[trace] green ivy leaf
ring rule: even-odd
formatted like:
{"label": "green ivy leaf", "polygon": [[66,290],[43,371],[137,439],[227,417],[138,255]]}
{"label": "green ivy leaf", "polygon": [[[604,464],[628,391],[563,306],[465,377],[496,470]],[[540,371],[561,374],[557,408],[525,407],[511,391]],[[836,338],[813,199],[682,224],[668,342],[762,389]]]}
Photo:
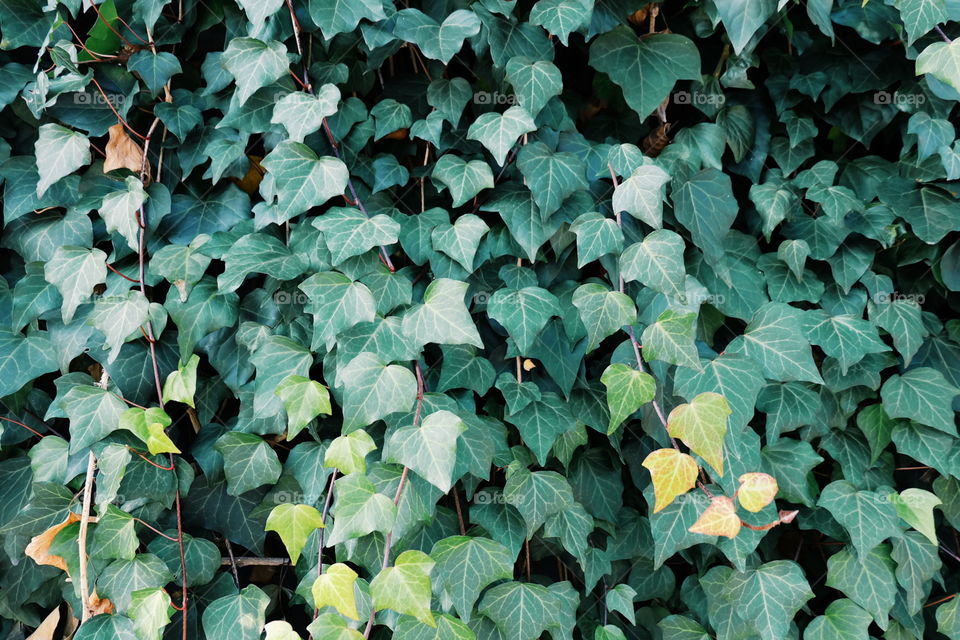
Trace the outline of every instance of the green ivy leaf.
{"label": "green ivy leaf", "polygon": [[639,371],[625,364],[611,364],[604,371],[601,377],[602,382],[606,388],[607,404],[610,414],[607,434],[613,434],[621,424],[641,407],[654,399],[656,386],[654,378],[645,372]]}
{"label": "green ivy leaf", "polygon": [[286,503],[275,506],[267,518],[265,530],[277,532],[283,542],[293,564],[297,562],[310,534],[316,529],[324,527],[323,519],[319,511],[311,506],[303,504],[294,504]]}
{"label": "green ivy leaf", "polygon": [[202,614],[203,631],[210,640],[260,640],[262,629],[265,623],[265,615],[270,599],[264,592],[254,585],[249,585],[237,594],[220,597],[209,604]]}
{"label": "green ivy leaf", "polygon": [[431,599],[431,589],[430,574],[436,564],[427,554],[414,550],[408,550],[399,555],[392,566],[384,568],[373,579],[370,584],[370,588],[375,610],[390,609],[396,612],[409,615],[432,627],[437,626],[430,607]]}
{"label": "green ivy leaf", "polygon": [[227,491],[229,495],[237,496],[268,483],[275,483],[279,477],[282,469],[276,453],[259,435],[234,431],[229,431],[216,440],[215,447],[224,457],[224,471],[227,481]]}
{"label": "green ivy leaf", "polygon": [[445,493],[449,492],[454,480],[453,469],[456,459],[457,439],[467,427],[461,419],[449,411],[441,410],[425,416],[419,425],[401,428],[391,433],[384,447],[384,461],[398,463],[406,466]]}

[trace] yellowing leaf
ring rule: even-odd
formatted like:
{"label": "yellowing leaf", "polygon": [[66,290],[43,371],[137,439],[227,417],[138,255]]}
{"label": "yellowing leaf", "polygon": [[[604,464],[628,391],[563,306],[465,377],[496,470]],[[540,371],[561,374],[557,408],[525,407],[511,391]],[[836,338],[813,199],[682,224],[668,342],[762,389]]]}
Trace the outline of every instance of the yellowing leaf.
{"label": "yellowing leaf", "polygon": [[310,505],[285,503],[275,506],[267,518],[264,531],[273,531],[277,532],[287,550],[293,564],[296,564],[310,534],[315,530],[324,527],[323,519],[319,511]]}
{"label": "yellowing leaf", "polygon": [[778,485],[775,478],[765,473],[753,472],[741,475],[739,479],[740,486],[737,492],[738,501],[743,508],[751,512],[758,512],[773,500],[778,491]]}
{"label": "yellowing leaf", "polygon": [[314,581],[311,590],[316,608],[331,606],[337,609],[342,615],[355,620],[359,620],[354,590],[354,583],[359,575],[343,563],[336,563],[330,567]]}
{"label": "yellowing leaf", "polygon": [[57,534],[65,527],[74,522],[80,520],[80,516],[71,512],[64,521],[49,528],[31,539],[25,550],[25,555],[31,558],[39,565],[48,565],[56,567],[66,572],[68,569],[65,561],[61,556],[53,555],[49,552],[52,543]]}
{"label": "yellowing leaf", "polygon": [[668,417],[667,428],[670,435],[679,438],[695,453],[700,456],[715,470],[722,476],[724,472],[723,463],[723,443],[727,430],[727,420],[732,412],[725,397],[714,392],[705,392],[696,396],[690,403],[677,406]]}
{"label": "yellowing leaf", "polygon": [[654,489],[655,499],[654,513],[658,512],[672,503],[677,496],[685,493],[695,486],[699,468],[695,460],[690,456],[671,448],[664,448],[651,452],[641,464],[650,471]]}
{"label": "yellowing leaf", "polygon": [[711,499],[711,503],[695,523],[689,528],[689,532],[715,536],[724,536],[730,538],[736,537],[741,528],[741,522],[732,500],[725,496],[717,496]]}

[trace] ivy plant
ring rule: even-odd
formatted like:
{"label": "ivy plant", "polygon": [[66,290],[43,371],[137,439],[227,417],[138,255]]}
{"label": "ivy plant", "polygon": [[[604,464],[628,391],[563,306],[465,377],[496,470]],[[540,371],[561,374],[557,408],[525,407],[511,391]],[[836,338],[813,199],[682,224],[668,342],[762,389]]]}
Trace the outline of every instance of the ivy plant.
{"label": "ivy plant", "polygon": [[943,0],[702,0],[660,4],[643,0],[6,0],[0,4],[0,536],[0,636],[44,640],[370,640],[829,640],[960,638],[960,437],[960,140],[960,4]]}

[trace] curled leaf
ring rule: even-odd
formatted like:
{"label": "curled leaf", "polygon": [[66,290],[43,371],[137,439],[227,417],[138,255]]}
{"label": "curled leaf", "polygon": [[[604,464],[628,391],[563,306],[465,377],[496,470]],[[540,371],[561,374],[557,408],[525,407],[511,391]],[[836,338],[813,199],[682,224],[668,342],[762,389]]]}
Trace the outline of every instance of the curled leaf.
{"label": "curled leaf", "polygon": [[737,492],[738,502],[743,508],[751,512],[758,512],[773,500],[778,491],[778,485],[775,478],[765,473],[753,472],[744,474],[739,477],[740,486]]}

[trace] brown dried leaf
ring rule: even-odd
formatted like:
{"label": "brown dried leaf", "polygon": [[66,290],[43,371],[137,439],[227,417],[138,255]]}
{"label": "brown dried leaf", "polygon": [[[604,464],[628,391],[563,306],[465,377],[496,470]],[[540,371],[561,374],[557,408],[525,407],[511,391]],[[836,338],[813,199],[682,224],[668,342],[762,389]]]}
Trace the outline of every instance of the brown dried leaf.
{"label": "brown dried leaf", "polygon": [[[143,159],[143,150],[126,132],[123,125],[119,123],[109,127],[109,138],[105,148],[105,158],[103,170],[105,173],[117,169],[125,168],[139,175]],[[149,180],[150,167],[147,163],[147,176]]]}
{"label": "brown dried leaf", "polygon": [[89,605],[91,616],[93,616],[105,613],[114,613],[114,608],[113,604],[108,598],[100,598],[95,589],[90,596]]}
{"label": "brown dried leaf", "polygon": [[63,522],[49,528],[42,533],[32,538],[25,550],[25,554],[32,559],[39,565],[48,565],[56,567],[66,572],[67,566],[64,559],[60,556],[54,555],[49,552],[50,547],[57,533],[70,524],[80,520],[80,515],[71,512]]}
{"label": "brown dried leaf", "polygon": [[56,631],[61,617],[60,608],[56,607],[51,611],[39,626],[37,626],[33,633],[28,636],[25,640],[54,640]]}

